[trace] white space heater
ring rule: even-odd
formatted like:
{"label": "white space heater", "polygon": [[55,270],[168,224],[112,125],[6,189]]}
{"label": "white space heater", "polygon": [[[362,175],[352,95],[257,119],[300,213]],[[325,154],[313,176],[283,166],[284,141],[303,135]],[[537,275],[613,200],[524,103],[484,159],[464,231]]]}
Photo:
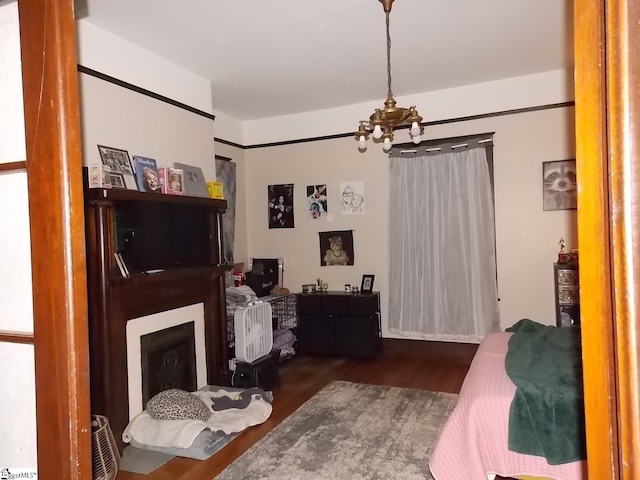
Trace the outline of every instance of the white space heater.
{"label": "white space heater", "polygon": [[235,347],[235,353],[237,361],[241,362],[250,363],[270,353],[273,346],[272,321],[272,308],[270,304],[266,302],[257,302],[244,307],[239,307],[236,311],[234,317]]}

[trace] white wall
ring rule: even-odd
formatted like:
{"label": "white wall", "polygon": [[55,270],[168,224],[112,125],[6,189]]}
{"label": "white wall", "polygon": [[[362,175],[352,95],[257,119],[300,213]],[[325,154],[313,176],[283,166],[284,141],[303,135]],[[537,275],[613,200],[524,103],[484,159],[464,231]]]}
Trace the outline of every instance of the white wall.
{"label": "white wall", "polygon": [[219,121],[216,125],[216,136],[243,145],[243,123],[221,112],[212,111],[211,85],[209,81],[169,62],[127,41],[93,25],[84,19],[77,22],[78,51],[78,60],[79,64],[184,104],[215,115]]}
{"label": "white wall", "polygon": [[[0,216],[3,220],[3,227],[0,231],[0,248],[5,256],[0,265],[0,331],[27,333],[33,334],[33,321],[30,240],[27,180],[25,172],[0,174]],[[0,376],[0,382],[3,387],[0,404],[0,467],[30,468],[35,469],[37,464],[34,345],[0,342],[0,363],[3,367]],[[0,4],[0,109],[0,164],[26,160],[19,24],[17,2]]]}
{"label": "white wall", "polygon": [[[292,291],[300,291],[301,285],[321,277],[328,282],[330,289],[341,290],[346,283],[359,285],[362,274],[375,274],[375,289],[381,291],[383,336],[392,337],[387,328],[388,282],[388,158],[379,146],[371,144],[365,153],[360,153],[353,138],[336,139],[247,150],[245,154],[246,170],[248,256],[285,257],[285,286]],[[505,328],[525,317],[547,324],[554,324],[553,265],[560,237],[565,237],[568,247],[576,247],[576,211],[543,212],[542,207],[542,161],[573,159],[573,109],[567,107],[429,127],[426,131],[427,138],[439,138],[495,131],[494,166],[495,180],[497,249],[501,326]],[[320,267],[318,231],[354,229],[355,266]],[[295,229],[268,229],[267,210],[267,184],[295,183]],[[339,212],[339,184],[349,180],[365,181],[366,211],[364,215],[343,216]],[[328,184],[329,217],[325,220],[306,219],[306,185]]]}
{"label": "white wall", "polygon": [[[408,107],[415,104],[425,121],[437,121],[468,116],[565,102],[573,99],[573,81],[572,72],[561,70],[553,71],[450,89],[396,98],[399,106]],[[312,138],[348,132],[356,132],[360,120],[365,120],[373,113],[375,108],[383,108],[384,97],[381,97],[379,101],[352,105],[332,109],[244,122],[244,145],[254,145],[305,138]],[[408,134],[401,134],[395,141],[401,143],[410,141]]]}

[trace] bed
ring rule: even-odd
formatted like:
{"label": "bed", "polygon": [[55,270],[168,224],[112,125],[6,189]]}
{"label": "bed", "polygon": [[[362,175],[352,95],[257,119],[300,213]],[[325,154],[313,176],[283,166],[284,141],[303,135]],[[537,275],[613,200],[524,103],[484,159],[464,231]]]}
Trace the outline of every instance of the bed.
{"label": "bed", "polygon": [[512,332],[502,332],[488,335],[481,343],[462,385],[457,405],[446,423],[433,452],[429,466],[435,480],[484,480],[493,478],[497,475],[516,478],[538,478],[560,480],[586,480],[586,461],[580,460],[551,465],[545,457],[512,452],[509,448],[509,425],[510,407],[517,388],[508,375],[504,365]]}

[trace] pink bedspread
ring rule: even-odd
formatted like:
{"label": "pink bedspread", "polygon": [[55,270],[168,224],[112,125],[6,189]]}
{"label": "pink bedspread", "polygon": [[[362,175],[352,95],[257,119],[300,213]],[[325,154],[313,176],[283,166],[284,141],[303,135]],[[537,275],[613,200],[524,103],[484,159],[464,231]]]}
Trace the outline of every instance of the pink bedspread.
{"label": "pink bedspread", "polygon": [[540,476],[558,480],[575,480],[586,479],[586,461],[557,465],[549,465],[544,457],[519,454],[508,450],[508,421],[510,404],[516,388],[505,372],[505,358],[511,333],[495,333],[487,336],[481,343],[462,386],[457,404],[441,434],[430,461],[430,469],[435,480],[486,480],[489,473],[505,476],[529,475]]}

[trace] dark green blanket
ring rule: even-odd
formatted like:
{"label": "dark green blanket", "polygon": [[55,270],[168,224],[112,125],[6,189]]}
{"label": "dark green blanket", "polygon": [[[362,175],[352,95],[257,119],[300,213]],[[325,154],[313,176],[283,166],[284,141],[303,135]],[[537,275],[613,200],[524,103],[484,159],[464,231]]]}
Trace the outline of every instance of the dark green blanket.
{"label": "dark green blanket", "polygon": [[566,463],[586,459],[580,337],[579,327],[558,328],[537,323],[524,318],[506,331],[515,332],[510,339],[505,364],[506,372],[517,388],[510,410],[508,448],[514,452],[545,457],[550,465]]}

